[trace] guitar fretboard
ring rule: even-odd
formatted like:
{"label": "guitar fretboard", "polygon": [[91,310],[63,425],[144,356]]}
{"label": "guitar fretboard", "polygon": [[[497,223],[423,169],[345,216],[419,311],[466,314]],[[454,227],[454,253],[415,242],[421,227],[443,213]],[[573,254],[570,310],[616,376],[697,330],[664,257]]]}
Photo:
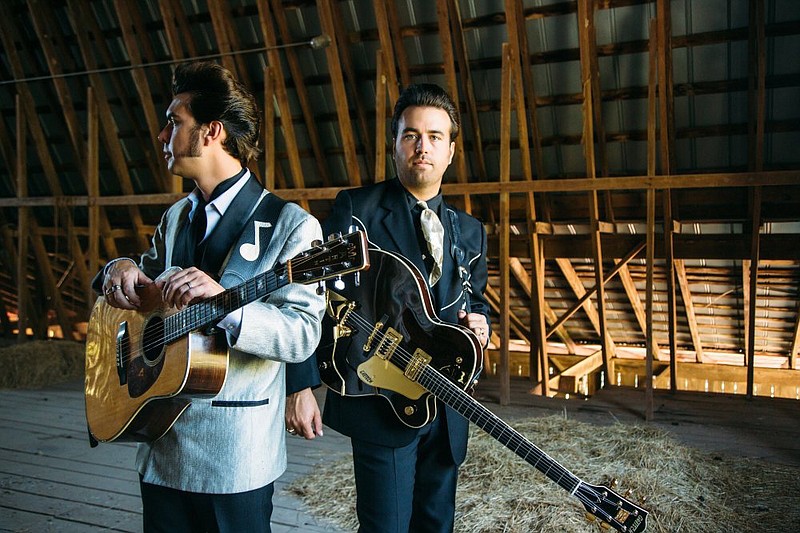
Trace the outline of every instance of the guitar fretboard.
{"label": "guitar fretboard", "polygon": [[417,382],[434,395],[463,416],[480,427],[504,446],[534,467],[571,494],[572,494],[583,481],[568,470],[536,446],[525,437],[465,392],[450,381],[439,372],[431,367],[426,367],[421,374]]}
{"label": "guitar fretboard", "polygon": [[288,284],[289,280],[289,263],[281,265],[272,270],[262,273],[243,283],[226,290],[219,294],[204,300],[166,318],[164,322],[164,342],[169,343],[182,337],[190,332],[207,326],[214,323],[233,311],[255,301]]}

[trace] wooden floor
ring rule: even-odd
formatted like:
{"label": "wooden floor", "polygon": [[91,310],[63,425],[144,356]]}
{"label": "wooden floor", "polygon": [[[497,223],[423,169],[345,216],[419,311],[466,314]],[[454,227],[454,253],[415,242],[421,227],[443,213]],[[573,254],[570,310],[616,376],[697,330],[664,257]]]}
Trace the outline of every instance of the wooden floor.
{"label": "wooden floor", "polygon": [[[54,532],[141,531],[141,512],[137,476],[133,468],[135,446],[131,444],[105,444],[90,449],[86,435],[81,382],[72,382],[43,390],[0,390],[0,531],[29,532]],[[800,466],[800,401],[688,393],[672,394],[656,390],[653,424],[664,429],[686,444],[710,452],[762,459],[771,462]],[[615,423],[644,423],[644,391],[617,388],[601,391],[588,401],[559,400],[530,396],[524,380],[512,381],[512,405],[500,407],[497,403],[498,383],[490,378],[481,382],[475,396],[504,419],[541,416],[557,413],[599,425]],[[316,464],[349,454],[349,444],[346,438],[327,428],[324,437],[311,442],[295,437],[289,438],[289,470],[276,484],[273,530],[277,533],[294,532],[335,532],[339,530],[309,514],[301,501],[284,490],[291,481],[314,470]]]}

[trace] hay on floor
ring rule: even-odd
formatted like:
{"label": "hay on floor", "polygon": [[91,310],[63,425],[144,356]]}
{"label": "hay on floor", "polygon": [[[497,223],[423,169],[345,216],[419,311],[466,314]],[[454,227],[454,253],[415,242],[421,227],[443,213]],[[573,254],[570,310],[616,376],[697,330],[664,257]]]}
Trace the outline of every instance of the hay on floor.
{"label": "hay on floor", "polygon": [[0,388],[40,388],[68,380],[83,377],[85,369],[85,347],[83,343],[63,340],[37,340],[14,344],[0,348],[0,366],[3,370],[0,374]]}
{"label": "hay on floor", "polygon": [[[613,479],[619,480],[615,492],[633,491],[629,498],[649,511],[647,532],[723,533],[759,531],[786,531],[789,524],[800,525],[800,508],[796,502],[800,488],[800,469],[744,459],[711,455],[683,446],[660,430],[641,425],[596,426],[557,416],[508,421],[541,449],[587,483],[606,485]],[[456,531],[467,533],[592,532],[605,531],[599,523],[587,521],[581,504],[560,487],[478,428],[472,428],[467,459],[460,472],[457,500]],[[351,459],[347,457],[336,462],[320,464],[313,473],[295,481],[288,489],[300,496],[314,513],[349,531],[356,531],[355,500]]]}

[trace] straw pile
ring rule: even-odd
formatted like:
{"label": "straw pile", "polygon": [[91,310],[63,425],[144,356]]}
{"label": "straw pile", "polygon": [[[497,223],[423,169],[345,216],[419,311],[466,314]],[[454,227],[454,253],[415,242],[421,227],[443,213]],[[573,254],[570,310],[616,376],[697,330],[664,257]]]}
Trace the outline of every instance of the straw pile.
{"label": "straw pile", "polygon": [[85,344],[72,341],[56,340],[36,340],[15,344],[10,344],[0,348],[0,366],[3,370],[0,374],[0,388],[39,388],[71,379],[79,378],[84,375],[85,359],[84,360]]}
{"label": "straw pile", "polygon": [[[637,425],[596,426],[556,416],[508,422],[555,460],[588,483],[606,485],[614,478],[620,482],[615,492],[633,491],[629,498],[649,511],[647,532],[718,533],[797,530],[800,520],[800,506],[796,505],[800,484],[800,469],[743,459],[710,455],[683,446],[659,429]],[[461,469],[457,500],[456,531],[467,533],[592,532],[605,531],[599,522],[588,522],[580,502],[478,428],[473,428],[467,460]],[[322,464],[311,474],[294,482],[288,489],[300,496],[313,512],[347,531],[357,529],[351,459],[347,457],[337,462]]]}

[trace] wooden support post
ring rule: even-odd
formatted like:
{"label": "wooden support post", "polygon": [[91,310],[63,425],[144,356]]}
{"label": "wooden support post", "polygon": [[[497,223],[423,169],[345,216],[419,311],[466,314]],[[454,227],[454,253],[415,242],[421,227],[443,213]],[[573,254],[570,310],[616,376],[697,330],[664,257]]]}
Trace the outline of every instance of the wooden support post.
{"label": "wooden support post", "polygon": [[[384,181],[386,173],[386,139],[387,85],[388,77],[386,71],[386,61],[384,52],[380,49],[376,51],[376,79],[375,124],[375,160],[374,179],[376,183]],[[394,153],[394,145],[391,152]]]}
{"label": "wooden support post", "polygon": [[275,95],[275,82],[272,68],[268,66],[264,66],[264,139],[265,165],[265,186],[269,191],[274,191],[275,187],[276,157],[275,148],[276,144],[275,117],[274,103]]}
{"label": "wooden support post", "polygon": [[[100,208],[97,204],[97,199],[100,195],[99,182],[99,128],[98,109],[93,88],[89,86],[86,93],[87,103],[87,131],[86,154],[85,158],[87,178],[88,206],[88,262],[87,269],[91,274],[99,271],[99,244],[100,222]],[[95,293],[90,283],[86,288],[87,302],[87,317],[89,316],[96,299]],[[68,332],[64,332],[65,337]]]}
{"label": "wooden support post", "polygon": [[[27,285],[29,220],[29,207],[21,206],[18,210],[17,235],[17,285],[18,303],[17,307],[18,319],[18,341],[27,341],[27,336],[26,330],[29,319],[27,312],[29,306]],[[19,94],[16,94],[16,137],[17,141],[15,166],[17,194],[18,199],[27,197],[27,162],[26,158],[27,144],[27,133],[24,104]]]}
{"label": "wooden support post", "polygon": [[[500,211],[500,248],[499,261],[500,283],[500,295],[501,299],[500,310],[500,405],[506,405],[510,402],[509,343],[510,327],[509,323],[510,307],[510,274],[508,261],[510,256],[510,193],[502,191],[499,195]],[[511,56],[511,51],[507,42],[502,44],[501,105],[500,182],[510,182],[510,140],[511,118],[511,79],[512,75]]]}

